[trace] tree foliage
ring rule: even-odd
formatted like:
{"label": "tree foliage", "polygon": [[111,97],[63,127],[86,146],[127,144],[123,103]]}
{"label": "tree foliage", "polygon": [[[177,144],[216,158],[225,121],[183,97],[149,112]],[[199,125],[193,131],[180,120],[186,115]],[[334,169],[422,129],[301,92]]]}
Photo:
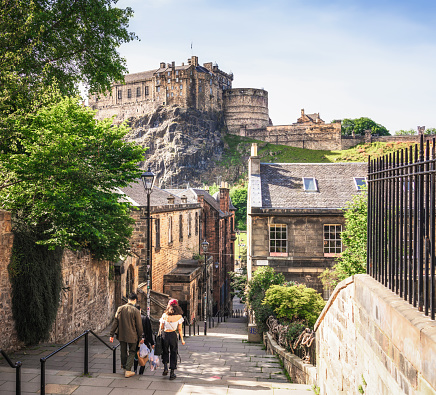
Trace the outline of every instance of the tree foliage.
{"label": "tree foliage", "polygon": [[[416,135],[417,133],[417,131],[413,129],[408,129],[410,130],[399,130],[395,132],[395,135]],[[436,133],[436,128],[426,128],[424,132],[425,135],[435,135]]]}
{"label": "tree foliage", "polygon": [[42,107],[33,114],[28,114],[24,122],[15,124],[15,131],[21,138],[16,149],[0,153],[0,207],[13,212],[32,229],[45,223],[43,235],[39,243],[51,247],[65,247],[73,250],[89,249],[97,259],[115,260],[127,249],[132,222],[129,205],[119,201],[120,195],[116,193],[116,188],[126,186],[141,174],[137,165],[143,158],[144,149],[132,143],[123,142],[123,137],[129,132],[125,126],[111,126],[111,120],[99,121],[94,120],[94,112],[79,105],[78,99],[59,97],[57,103]]}
{"label": "tree foliage", "polygon": [[229,275],[231,283],[231,293],[232,297],[235,296],[240,298],[243,303],[246,301],[245,292],[247,285],[247,270],[246,266],[242,266],[242,273],[229,272]]}
{"label": "tree foliage", "polygon": [[273,285],[280,285],[286,282],[283,274],[275,272],[273,268],[266,266],[258,269],[254,272],[251,279],[247,285],[247,300],[249,307],[255,312],[255,319],[258,329],[262,332],[267,330],[266,323],[267,318],[274,312],[269,305],[263,305],[262,302],[265,296],[265,292]]}
{"label": "tree foliage", "polygon": [[354,196],[351,202],[347,204],[344,215],[345,219],[345,230],[340,234],[345,248],[333,267],[333,271],[326,270],[320,277],[325,287],[331,288],[344,279],[352,275],[362,273],[366,273],[367,248],[367,193],[365,189],[359,194]]}
{"label": "tree foliage", "polygon": [[302,284],[289,286],[273,285],[266,291],[262,304],[270,306],[278,319],[283,319],[287,321],[303,321],[312,329],[325,304],[324,300],[318,292],[313,288],[309,288]]}
{"label": "tree foliage", "polygon": [[49,86],[55,81],[62,82],[61,89],[64,94],[76,93],[77,83],[82,82],[89,86],[91,92],[101,92],[110,88],[111,81],[123,79],[123,74],[127,71],[125,62],[117,51],[117,47],[136,38],[134,34],[127,31],[129,19],[133,14],[132,8],[121,9],[113,6],[115,0],[2,0],[0,10],[0,64],[3,76],[10,74],[21,77],[30,90],[37,86]]}
{"label": "tree foliage", "polygon": [[366,130],[371,130],[371,134],[375,135],[386,136],[390,135],[389,131],[383,126],[374,122],[374,121],[369,118],[363,117],[362,118],[352,119],[343,119],[341,126],[341,131],[342,135],[347,135],[351,136],[354,130],[355,135],[364,135]]}
{"label": "tree foliage", "polygon": [[246,230],[247,214],[247,196],[248,190],[247,186],[238,185],[237,187],[231,189],[230,194],[231,199],[233,204],[236,209],[235,217],[236,227],[241,230]]}

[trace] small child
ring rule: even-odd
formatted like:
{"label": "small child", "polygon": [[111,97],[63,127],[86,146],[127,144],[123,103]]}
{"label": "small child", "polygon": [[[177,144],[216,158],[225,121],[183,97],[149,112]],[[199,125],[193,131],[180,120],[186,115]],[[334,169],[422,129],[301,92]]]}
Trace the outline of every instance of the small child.
{"label": "small child", "polygon": [[156,370],[159,366],[159,357],[157,356],[152,356],[154,357],[150,358],[151,370],[152,371]]}

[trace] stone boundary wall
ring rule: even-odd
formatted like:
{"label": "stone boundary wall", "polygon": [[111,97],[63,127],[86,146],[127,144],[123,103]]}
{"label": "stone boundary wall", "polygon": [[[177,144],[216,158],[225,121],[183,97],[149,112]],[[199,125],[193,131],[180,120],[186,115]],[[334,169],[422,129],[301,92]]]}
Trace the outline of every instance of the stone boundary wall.
{"label": "stone boundary wall", "polygon": [[263,333],[263,341],[268,354],[277,355],[283,363],[286,370],[291,378],[293,383],[301,384],[316,385],[317,379],[317,368],[311,364],[304,363],[302,359],[295,355],[287,351],[274,340],[270,333]]}
{"label": "stone boundary wall", "polygon": [[[63,343],[70,340],[87,329],[99,331],[109,325],[113,318],[115,307],[114,294],[114,282],[109,280],[109,262],[96,262],[87,254],[65,251],[62,262],[63,288],[58,313],[49,338],[50,342]],[[9,281],[8,266],[10,261],[13,243],[13,235],[11,231],[11,214],[6,211],[0,210],[0,321],[1,325],[0,348],[9,352],[20,348],[25,345],[18,340],[12,313],[11,294],[11,285]]]}
{"label": "stone boundary wall", "polygon": [[317,384],[320,388],[320,395],[353,394],[357,395],[361,393],[382,395],[395,394],[436,394],[436,322],[431,320],[407,302],[368,275],[360,274],[349,278],[339,283],[322,312],[315,326],[317,346]]}

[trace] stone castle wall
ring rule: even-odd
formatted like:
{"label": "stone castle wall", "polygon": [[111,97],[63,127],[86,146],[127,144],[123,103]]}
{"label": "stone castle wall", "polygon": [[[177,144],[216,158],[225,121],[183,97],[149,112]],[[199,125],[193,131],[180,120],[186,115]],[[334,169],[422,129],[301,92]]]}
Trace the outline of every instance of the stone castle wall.
{"label": "stone castle wall", "polygon": [[[111,322],[114,312],[114,283],[109,280],[109,264],[105,262],[97,262],[92,260],[89,255],[77,254],[70,251],[65,251],[62,261],[62,270],[64,291],[62,291],[60,304],[56,319],[50,334],[50,341],[58,343],[66,342],[87,329],[98,331],[103,329]],[[9,281],[8,268],[11,256],[13,241],[13,235],[11,231],[11,217],[9,212],[0,210],[0,319],[1,325],[0,348],[7,350],[16,350],[24,345],[18,340],[12,313],[11,292],[11,285]]]}
{"label": "stone castle wall", "polygon": [[264,129],[269,125],[268,102],[268,92],[262,89],[244,88],[225,90],[224,97],[224,111],[227,127],[230,133],[235,134],[244,133],[245,129]]}
{"label": "stone castle wall", "polygon": [[347,278],[337,286],[315,325],[317,347],[317,383],[321,395],[340,394],[377,394],[381,395],[398,394],[436,394],[436,371],[433,366],[436,359],[436,322],[426,317],[410,304],[368,275],[362,274]]}

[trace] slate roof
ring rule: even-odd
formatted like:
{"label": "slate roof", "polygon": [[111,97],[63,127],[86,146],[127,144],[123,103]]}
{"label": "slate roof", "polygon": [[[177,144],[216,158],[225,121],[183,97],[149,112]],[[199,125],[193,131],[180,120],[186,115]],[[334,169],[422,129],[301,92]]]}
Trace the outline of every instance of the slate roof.
{"label": "slate roof", "polygon": [[[138,181],[139,182],[130,184],[129,186],[121,189],[129,198],[135,201],[137,206],[141,207],[145,207],[147,204],[147,197],[141,180],[139,178]],[[181,198],[162,189],[155,187],[150,195],[150,206],[161,206],[168,205],[168,197],[170,196],[175,197],[174,204],[182,204]]]}
{"label": "slate roof", "polygon": [[140,72],[138,73],[128,74],[124,76],[125,83],[131,83],[137,81],[143,81],[147,79],[151,79],[153,76],[156,70],[151,70],[149,71]]}
{"label": "slate roof", "polygon": [[[363,163],[299,164],[295,163],[289,164],[271,164],[261,163],[260,169],[262,208],[301,209],[334,209],[343,208],[347,202],[351,200],[352,196],[359,193],[356,189],[353,177],[366,177],[367,173],[367,164]],[[312,192],[304,191],[302,177],[313,177],[317,180],[318,192]]]}

